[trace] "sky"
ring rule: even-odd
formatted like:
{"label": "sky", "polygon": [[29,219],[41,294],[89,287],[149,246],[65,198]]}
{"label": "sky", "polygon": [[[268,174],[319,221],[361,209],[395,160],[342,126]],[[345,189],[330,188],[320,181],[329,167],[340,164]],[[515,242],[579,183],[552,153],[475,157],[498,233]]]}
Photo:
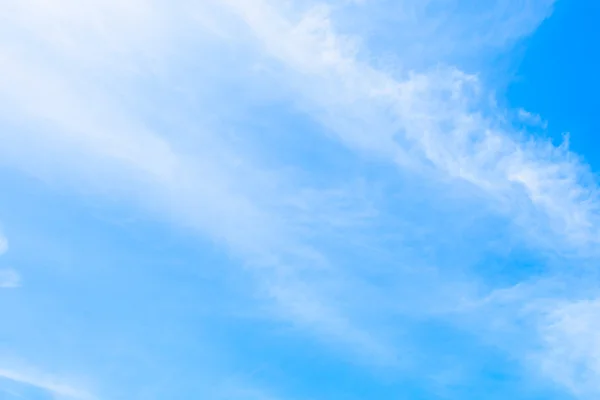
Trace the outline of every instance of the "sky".
{"label": "sky", "polygon": [[0,400],[348,400],[445,399],[586,400],[600,397],[600,197],[597,176],[600,166],[597,112],[600,4],[590,0],[127,0],[4,0],[0,2],[0,313]]}

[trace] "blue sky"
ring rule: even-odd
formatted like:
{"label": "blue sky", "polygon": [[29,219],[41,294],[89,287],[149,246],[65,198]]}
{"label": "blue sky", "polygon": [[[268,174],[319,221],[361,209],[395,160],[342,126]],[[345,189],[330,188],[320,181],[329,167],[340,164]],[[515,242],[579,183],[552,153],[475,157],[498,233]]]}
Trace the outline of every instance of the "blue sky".
{"label": "blue sky", "polygon": [[310,0],[128,0],[6,0],[0,6],[0,307],[4,322],[0,328],[0,399],[346,400],[384,399],[596,399],[600,393],[600,274],[600,203],[596,174],[600,166],[596,95],[600,89],[597,52],[599,4],[581,0],[333,0],[321,2]]}

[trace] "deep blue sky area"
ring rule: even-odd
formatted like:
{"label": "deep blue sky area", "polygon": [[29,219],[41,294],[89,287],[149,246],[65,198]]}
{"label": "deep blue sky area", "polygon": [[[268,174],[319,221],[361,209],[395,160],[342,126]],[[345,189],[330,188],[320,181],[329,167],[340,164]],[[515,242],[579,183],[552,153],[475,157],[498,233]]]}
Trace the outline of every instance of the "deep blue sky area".
{"label": "deep blue sky area", "polygon": [[560,139],[562,133],[569,132],[571,148],[574,152],[584,156],[595,171],[600,170],[600,154],[597,150],[600,146],[600,79],[600,2],[592,0],[559,0],[551,17],[545,21],[531,37],[525,40],[523,59],[507,92],[508,101],[515,107],[520,107],[537,114],[548,121],[548,132],[553,139]]}

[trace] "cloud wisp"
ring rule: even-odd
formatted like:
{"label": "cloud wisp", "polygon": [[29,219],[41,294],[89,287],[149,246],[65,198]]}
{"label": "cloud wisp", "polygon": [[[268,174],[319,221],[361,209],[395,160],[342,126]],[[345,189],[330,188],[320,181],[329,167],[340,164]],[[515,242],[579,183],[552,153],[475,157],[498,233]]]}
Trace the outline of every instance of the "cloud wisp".
{"label": "cloud wisp", "polygon": [[21,282],[20,276],[15,270],[11,269],[0,269],[0,288],[16,288],[20,286],[20,280]]}
{"label": "cloud wisp", "polygon": [[[341,2],[279,2],[266,0],[178,1],[73,1],[11,0],[0,5],[0,107],[1,165],[17,168],[57,189],[114,199],[204,235],[231,252],[239,263],[255,277],[256,292],[269,301],[276,315],[331,344],[385,365],[396,365],[399,349],[396,333],[410,311],[399,312],[397,286],[371,284],[377,248],[390,238],[375,229],[391,221],[416,220],[410,211],[382,209],[376,190],[361,190],[310,165],[304,158],[295,165],[285,153],[265,161],[261,152],[276,151],[256,120],[273,119],[278,109],[292,110],[303,122],[310,121],[316,143],[332,145],[337,153],[394,170],[379,180],[397,183],[407,176],[430,183],[432,195],[454,191],[490,208],[481,213],[509,221],[511,234],[529,250],[543,257],[595,259],[600,238],[599,191],[590,168],[568,149],[568,143],[556,144],[515,129],[492,99],[494,94],[480,75],[456,65],[455,60],[471,60],[483,49],[500,49],[531,32],[552,12],[552,0],[494,1],[472,10],[459,1]],[[390,273],[396,280],[415,279],[402,285],[403,300],[424,306],[420,318],[448,318],[440,309],[455,309],[481,300],[478,276],[457,278],[450,289],[446,277],[460,269],[445,271],[436,264],[426,271],[404,266],[406,248],[392,248]],[[593,303],[561,304],[547,313],[544,327],[536,331],[549,350],[541,370],[570,388],[599,374],[597,366],[571,345],[566,370],[558,371],[557,359],[564,359],[559,343],[575,343],[579,334],[590,338]],[[399,66],[385,67],[385,57],[368,46],[392,33],[375,31],[371,37],[361,37],[371,24],[356,17],[361,13],[379,21],[391,8],[401,11],[400,43],[417,43],[399,54]],[[0,371],[1,376],[74,397],[82,394],[62,385]],[[369,248],[367,266],[357,266],[343,257],[357,241]],[[0,271],[0,286],[18,286],[19,278],[13,270]],[[408,290],[416,282],[440,295],[428,300]],[[520,109],[517,116],[530,125],[545,125],[541,118]],[[291,129],[282,132],[283,141],[306,137],[310,133]],[[366,310],[355,297],[378,299],[376,311]],[[453,7],[460,11],[445,24],[443,16]],[[582,363],[587,373],[582,379],[574,370]],[[578,325],[569,320],[575,314],[588,321]],[[368,244],[359,230],[374,232]],[[415,253],[425,258],[426,249],[409,249]],[[463,211],[453,222],[473,216]],[[0,255],[8,248],[0,235]],[[407,193],[418,201],[426,195]]]}
{"label": "cloud wisp", "polygon": [[[318,274],[328,269],[326,257],[294,233],[295,229],[286,223],[291,219],[281,211],[290,209],[288,199],[295,197],[296,190],[289,190],[285,177],[254,162],[251,154],[241,153],[202,119],[185,116],[194,126],[171,125],[158,131],[148,128],[148,116],[137,107],[128,107],[127,98],[139,96],[134,89],[138,79],[154,78],[160,81],[160,73],[142,68],[146,56],[160,59],[153,66],[160,68],[168,67],[167,51],[154,46],[155,41],[167,43],[180,32],[181,26],[194,26],[194,9],[187,1],[179,4],[189,15],[175,7],[165,11],[166,4],[141,1],[133,9],[118,2],[89,2],[84,5],[62,0],[45,12],[37,10],[37,1],[6,3],[4,31],[11,32],[0,43],[4,53],[1,61],[0,102],[6,106],[2,117],[8,129],[2,129],[3,163],[15,166],[49,184],[75,191],[91,191],[104,196],[120,198],[215,239],[241,259],[246,266],[256,266],[260,291],[275,302],[278,314],[308,328],[356,345],[351,347],[374,350],[381,346],[347,319],[341,311],[324,299],[325,293],[315,293],[311,285],[304,283],[299,274]],[[192,152],[185,141],[184,131],[193,131]],[[204,33],[203,26],[193,32]],[[132,12],[136,15],[132,22],[129,18]]]}
{"label": "cloud wisp", "polygon": [[[21,278],[17,271],[13,269],[9,268],[0,268],[0,288],[15,288],[19,287],[21,282]],[[0,257],[7,252],[9,248],[8,239],[0,233]]]}
{"label": "cloud wisp", "polygon": [[[418,168],[433,167],[444,175],[469,182],[494,198],[501,208],[509,208],[522,229],[535,225],[531,219],[539,220],[538,213],[545,217],[555,237],[547,245],[553,247],[563,242],[578,250],[592,251],[600,238],[598,230],[597,190],[587,166],[564,145],[556,146],[548,142],[527,137],[504,126],[501,112],[487,102],[486,91],[477,77],[451,67],[438,67],[428,71],[407,73],[399,79],[360,60],[351,37],[337,34],[327,13],[323,8],[313,8],[301,16],[298,22],[284,18],[277,8],[267,2],[229,1],[230,6],[244,19],[259,41],[261,46],[289,72],[285,79],[293,90],[297,90],[314,113],[315,117],[328,124],[344,143],[387,159],[401,166],[418,164]],[[533,231],[530,238],[535,241],[543,232]]]}
{"label": "cloud wisp", "polygon": [[91,395],[80,389],[76,388],[53,377],[47,375],[37,374],[27,374],[17,371],[4,369],[0,369],[0,379],[5,379],[22,385],[34,387],[43,391],[60,400],[90,400],[94,398]]}
{"label": "cloud wisp", "polygon": [[9,246],[8,241],[6,237],[2,235],[1,231],[0,234],[0,255],[2,255],[8,251]]}

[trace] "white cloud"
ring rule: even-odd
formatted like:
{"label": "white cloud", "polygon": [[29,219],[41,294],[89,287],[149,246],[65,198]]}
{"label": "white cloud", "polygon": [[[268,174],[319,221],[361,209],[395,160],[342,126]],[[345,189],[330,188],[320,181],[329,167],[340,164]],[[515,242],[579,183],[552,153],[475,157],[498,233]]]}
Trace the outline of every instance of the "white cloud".
{"label": "white cloud", "polygon": [[[14,269],[0,269],[0,288],[15,288],[20,286],[20,276]],[[0,256],[1,256],[8,251],[8,240],[0,232]]]}
{"label": "white cloud", "polygon": [[546,129],[548,124],[547,121],[543,120],[539,114],[532,113],[520,107],[517,112],[520,120],[524,123],[534,127],[540,127]]}
{"label": "white cloud", "polygon": [[[252,162],[252,156],[237,151],[222,135],[203,125],[203,118],[185,117],[192,126],[174,125],[158,131],[148,129],[146,122],[148,116],[125,100],[130,96],[141,101],[144,97],[135,91],[136,74],[127,75],[128,67],[142,68],[140,74],[154,74],[153,67],[168,65],[168,60],[154,46],[155,40],[166,41],[182,26],[191,21],[186,13],[180,13],[178,22],[169,21],[175,9],[164,13],[160,3],[140,1],[135,5],[143,10],[138,14],[135,7],[117,2],[94,1],[83,3],[66,0],[45,3],[38,9],[38,1],[9,2],[3,29],[26,33],[37,45],[22,40],[23,35],[9,35],[0,40],[0,104],[6,106],[0,116],[10,127],[1,131],[3,160],[53,185],[123,198],[218,240],[248,265],[255,266],[260,285],[276,303],[281,315],[315,332],[326,331],[328,336],[337,335],[349,342],[359,337],[361,345],[376,341],[347,319],[343,311],[332,305],[300,309],[303,305],[327,303],[326,294],[316,293],[310,286],[296,283],[302,279],[297,269],[319,271],[326,263],[319,251],[306,244],[287,223],[288,198],[294,193],[287,193],[283,177]],[[146,49],[151,49],[158,61],[143,69]],[[183,132],[193,132],[192,147],[185,139]],[[157,99],[156,108],[164,115],[163,104]],[[132,23],[129,18],[132,12],[137,14]]]}
{"label": "white cloud", "polygon": [[7,238],[0,233],[0,255],[1,255],[7,252],[9,247],[9,246]]}
{"label": "white cloud", "polygon": [[[592,252],[600,239],[597,190],[587,166],[583,164],[564,146],[557,147],[547,142],[518,137],[518,133],[503,125],[492,104],[487,103],[485,91],[477,77],[452,68],[439,67],[425,72],[402,74],[400,79],[361,60],[351,37],[337,34],[326,8],[314,7],[295,22],[270,2],[227,0],[227,4],[243,18],[262,46],[285,70],[285,84],[304,98],[306,108],[338,135],[343,142],[354,148],[383,157],[402,166],[421,169],[432,166],[439,172],[474,184],[493,198],[501,208],[508,209],[522,229],[531,229],[531,241],[551,241],[550,248],[566,242],[568,248]],[[553,235],[545,235],[543,226],[539,231],[531,226],[548,225]]]}
{"label": "white cloud", "polygon": [[577,398],[586,399],[596,399],[600,393],[600,301],[597,296],[598,290],[594,271],[589,275],[583,274],[586,278],[575,278],[566,274],[520,283],[515,286],[496,290],[476,304],[470,304],[459,312],[463,318],[466,314],[474,320],[466,322],[470,329],[482,336],[484,341],[504,350],[514,358],[522,360],[525,368],[537,378],[544,378],[553,385],[567,390]]}
{"label": "white cloud", "polygon": [[532,361],[538,364],[542,372],[558,383],[563,385],[576,395],[585,398],[597,398],[600,392],[600,301],[599,299],[560,302],[547,309],[540,319],[539,326],[540,334],[542,339],[541,350],[536,353]]}
{"label": "white cloud", "polygon": [[15,270],[11,269],[0,269],[0,288],[14,288],[19,287],[21,283],[21,279],[19,274]]}
{"label": "white cloud", "polygon": [[50,394],[58,400],[92,400],[94,397],[82,390],[60,380],[55,377],[44,374],[19,371],[10,369],[0,369],[0,379],[7,379],[22,384],[38,388]]}
{"label": "white cloud", "polygon": [[491,0],[483,2],[475,2],[460,0],[386,0],[366,1],[356,7],[339,7],[341,1],[334,1],[333,11],[335,19],[340,20],[343,27],[349,27],[355,32],[372,48],[371,53],[384,56],[386,65],[391,63],[396,71],[399,66],[410,69],[427,68],[440,63],[455,65],[471,69],[480,68],[482,64],[487,64],[494,54],[512,44],[518,39],[531,33],[551,13],[554,0]]}
{"label": "white cloud", "polygon": [[[169,69],[169,53],[163,45],[177,36],[177,26],[189,27],[195,22],[177,7],[170,10],[162,2],[66,1],[10,1],[0,5],[4,22],[0,43],[0,102],[3,120],[12,128],[0,130],[2,159],[48,181],[120,196],[216,238],[256,269],[269,298],[275,299],[284,316],[311,330],[366,353],[395,356],[382,340],[351,317],[352,313],[316,284],[323,276],[336,281],[338,271],[328,265],[328,258],[288,224],[296,211],[286,201],[296,193],[282,185],[286,177],[260,167],[250,155],[236,148],[201,119],[191,119],[195,146],[187,148],[178,133],[186,128],[175,124],[164,130],[149,130],[146,114],[130,104],[147,96],[136,91],[140,76],[165,77],[155,70]],[[225,0],[209,4],[212,13],[227,20],[227,24],[210,24],[206,17],[199,24],[219,39],[249,44],[245,28],[224,29],[232,23],[230,15],[222,17],[222,6],[244,21],[262,52],[260,59],[281,85],[272,85],[292,94],[302,107],[350,149],[375,156],[420,175],[464,180],[486,194],[497,207],[530,234],[529,239],[551,249],[593,252],[600,239],[597,189],[588,170],[567,147],[520,137],[501,123],[478,77],[448,66],[428,67],[417,71],[382,69],[362,53],[360,39],[338,33],[327,6],[317,5],[303,12],[266,0]],[[499,46],[531,31],[549,12],[552,1],[496,2],[486,11],[481,28],[501,26],[471,37]],[[559,322],[553,325],[544,336],[550,349],[576,336]],[[500,10],[511,14],[515,8],[524,12],[491,24],[488,20]],[[435,43],[439,33],[423,32],[424,45]],[[11,40],[24,31],[35,46],[25,40]],[[568,385],[573,373],[569,370],[560,374]],[[417,2],[402,2],[406,7],[421,9]],[[547,371],[552,371],[553,358],[551,349]],[[553,320],[564,321],[564,313],[558,313]],[[571,361],[580,363],[577,350]],[[161,102],[154,109],[164,112]],[[405,65],[421,65],[410,60]]]}
{"label": "white cloud", "polygon": [[[420,173],[440,174],[469,182],[481,190],[526,233],[529,240],[552,253],[598,255],[597,248],[600,241],[600,204],[597,185],[588,167],[569,151],[567,142],[559,146],[531,137],[524,137],[502,122],[502,113],[486,101],[486,91],[478,77],[452,68],[440,67],[419,73],[389,73],[364,62],[354,39],[337,33],[325,7],[316,7],[298,18],[287,17],[273,2],[261,1],[253,2],[230,0],[226,3],[243,18],[261,46],[275,61],[274,66],[284,71],[281,83],[302,97],[304,108],[336,134],[341,141],[352,148],[369,153]],[[577,393],[589,392],[598,394],[600,373],[599,356],[593,349],[598,346],[597,305],[586,302],[570,304],[551,311],[537,339],[522,340],[537,330],[536,325],[522,321],[523,315],[531,315],[532,310],[525,310],[509,299],[505,311],[495,309],[478,322],[493,329],[495,324],[501,324],[503,333],[521,338],[509,341],[526,353],[541,340],[546,350],[538,360],[544,373]],[[540,287],[518,298],[526,304],[536,303],[537,296],[548,296]],[[529,124],[546,126],[541,117],[521,111],[519,117]],[[575,281],[570,287],[552,293],[559,298],[578,287]]]}

